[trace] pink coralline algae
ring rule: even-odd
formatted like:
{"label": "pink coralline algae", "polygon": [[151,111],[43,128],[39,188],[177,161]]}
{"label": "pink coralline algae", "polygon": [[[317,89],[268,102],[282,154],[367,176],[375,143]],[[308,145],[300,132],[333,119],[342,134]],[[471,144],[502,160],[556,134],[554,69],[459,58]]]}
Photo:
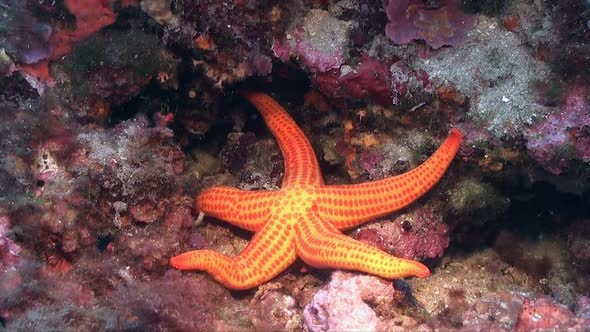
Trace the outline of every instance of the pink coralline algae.
{"label": "pink coralline algae", "polygon": [[[34,195],[44,202],[39,217],[26,215],[19,219],[20,226],[35,222],[37,235],[30,239],[34,233],[27,232],[27,240],[32,241],[41,236],[65,253],[72,253],[95,244],[100,234],[111,234],[113,239],[117,240],[116,229],[130,227],[133,220],[139,223],[152,223],[165,218],[170,227],[181,228],[188,218],[185,201],[178,194],[179,190],[176,176],[182,172],[184,155],[171,138],[172,131],[165,127],[152,127],[146,116],[139,116],[110,128],[70,126],[70,132],[40,140],[43,144],[38,148],[34,176],[38,182]],[[160,233],[152,236],[149,232],[140,236],[129,238],[122,236],[120,247],[130,249],[125,252],[150,260],[154,259],[163,266],[167,263],[162,251],[172,250],[171,244],[177,241],[176,235],[170,232],[164,237]],[[168,215],[168,211],[174,211],[181,206],[185,206],[184,211],[177,211],[175,216]],[[144,267],[149,270],[154,264],[147,262]],[[99,222],[107,219],[111,222]],[[90,189],[93,194],[86,194]]]}
{"label": "pink coralline algae", "polygon": [[21,249],[13,240],[7,237],[10,227],[10,219],[6,216],[0,216],[0,271],[6,273],[9,269],[13,269],[18,264],[20,260],[19,256]]}
{"label": "pink coralline algae", "polygon": [[579,317],[564,306],[554,302],[551,298],[544,297],[534,300],[525,300],[515,329],[519,331],[548,330],[561,330],[584,331],[590,328],[590,319],[583,317]]}
{"label": "pink coralline algae", "polygon": [[426,258],[434,258],[441,257],[449,244],[448,226],[442,222],[440,215],[434,212],[432,207],[428,206],[422,206],[411,212],[399,216],[392,221],[385,220],[370,224],[360,229],[354,238],[375,246],[396,256],[409,259]]}
{"label": "pink coralline algae", "polygon": [[343,48],[346,41],[348,24],[335,18],[327,11],[316,9],[312,9],[299,26],[295,27],[292,31],[288,32],[285,40],[274,40],[272,48],[277,57],[284,61],[288,61],[292,55],[298,57],[311,72],[325,72],[329,70],[339,68],[344,62],[344,55]]}
{"label": "pink coralline algae", "polygon": [[513,292],[498,292],[486,294],[462,314],[462,331],[540,331],[551,330],[586,331],[590,326],[590,317],[586,316],[588,308],[588,298],[582,295],[577,302],[575,313],[549,297],[541,297],[533,300],[526,295]]}
{"label": "pink coralline algae", "polygon": [[259,289],[250,303],[249,319],[253,326],[255,331],[291,331],[301,329],[301,315],[296,299],[281,290],[282,286],[280,283],[270,283],[263,286]]}
{"label": "pink coralline algae", "polygon": [[[23,280],[22,276],[19,270],[19,265],[21,265],[20,255],[22,248],[7,236],[10,229],[10,219],[6,216],[0,216],[0,292],[5,297],[9,296],[15,293],[22,284]],[[9,315],[9,311],[2,307],[4,300],[0,300],[0,321],[5,320]]]}
{"label": "pink coralline algae", "polygon": [[579,86],[571,88],[560,111],[550,115],[542,122],[533,127],[530,132],[527,144],[528,154],[534,159],[546,170],[551,173],[558,175],[567,169],[574,160],[579,160],[585,162],[590,161],[590,134],[587,129],[590,128],[590,107],[586,99],[588,95],[588,89]]}
{"label": "pink coralline algae", "polygon": [[474,305],[462,314],[462,323],[463,327],[461,331],[492,331],[513,330],[517,323],[524,299],[522,295],[506,292],[496,292],[483,295]]}
{"label": "pink coralline algae", "polygon": [[576,313],[577,317],[590,321],[590,298],[586,296],[581,296],[578,300],[576,307]]}
{"label": "pink coralline algae", "polygon": [[389,65],[372,57],[364,55],[356,68],[352,68],[347,72],[343,73],[342,70],[333,70],[323,73],[318,73],[313,80],[314,85],[323,93],[329,97],[338,98],[351,98],[360,99],[368,97],[377,103],[386,107],[397,103],[411,91],[418,90],[433,91],[433,86],[429,79],[429,75],[423,70],[412,71],[399,63]]}
{"label": "pink coralline algae", "polygon": [[304,321],[309,330],[314,331],[360,331],[383,330],[385,326],[376,313],[367,303],[376,304],[393,298],[394,289],[390,282],[384,282],[376,277],[365,275],[355,275],[337,270],[332,275],[330,282],[316,294],[310,303],[304,308]]}
{"label": "pink coralline algae", "polygon": [[376,151],[362,151],[359,155],[359,160],[363,171],[367,172],[370,176],[380,171],[380,165],[385,159],[384,154],[380,151]]}
{"label": "pink coralline algae", "polygon": [[424,40],[427,44],[436,49],[446,46],[456,46],[462,44],[469,30],[473,28],[477,21],[476,16],[465,14],[460,10],[460,0],[448,0],[438,1],[438,8],[428,8],[425,1],[417,0],[392,0],[387,3],[386,12],[389,22],[386,26],[385,31],[386,35],[395,43],[400,45],[409,43],[414,40]]}

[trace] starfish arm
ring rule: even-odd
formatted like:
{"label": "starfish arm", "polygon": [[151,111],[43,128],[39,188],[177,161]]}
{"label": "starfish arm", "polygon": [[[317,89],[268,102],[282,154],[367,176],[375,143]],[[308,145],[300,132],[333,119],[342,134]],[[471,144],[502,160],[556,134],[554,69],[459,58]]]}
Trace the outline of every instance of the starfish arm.
{"label": "starfish arm", "polygon": [[208,215],[228,222],[240,228],[255,232],[261,229],[267,220],[270,213],[270,209],[277,193],[276,191],[245,191],[230,187],[219,186],[208,189],[198,195],[195,200],[195,206],[197,211],[203,212]]}
{"label": "starfish arm", "polygon": [[426,277],[430,274],[429,268],[419,262],[395,257],[383,251],[344,235],[332,224],[315,215],[310,215],[308,221],[298,223],[296,227],[295,247],[298,254],[306,263],[313,267],[320,268],[334,268],[360,271],[379,276],[386,279],[402,278],[411,276]]}
{"label": "starfish arm", "polygon": [[317,212],[322,217],[331,221],[340,230],[352,228],[373,219],[398,210],[412,203],[434,186],[444,174],[451,163],[460,146],[462,139],[462,133],[457,129],[452,129],[448,137],[431,157],[418,167],[406,173],[376,181],[358,184],[329,186],[316,189],[318,200]]}
{"label": "starfish arm", "polygon": [[311,145],[301,130],[285,110],[267,94],[242,90],[241,89],[240,94],[250,101],[259,111],[262,115],[267,125],[277,140],[284,158],[285,168],[285,172],[282,184],[283,188],[300,185],[322,185],[323,181],[317,160],[315,154]]}
{"label": "starfish arm", "polygon": [[187,252],[169,259],[172,267],[182,270],[200,270],[208,272],[214,279],[231,289],[240,290],[252,288],[271,279],[287,268],[297,258],[293,242],[294,232],[291,226],[286,226],[279,222],[267,223],[252,239],[249,244],[238,256],[231,258],[211,250],[199,250]]}

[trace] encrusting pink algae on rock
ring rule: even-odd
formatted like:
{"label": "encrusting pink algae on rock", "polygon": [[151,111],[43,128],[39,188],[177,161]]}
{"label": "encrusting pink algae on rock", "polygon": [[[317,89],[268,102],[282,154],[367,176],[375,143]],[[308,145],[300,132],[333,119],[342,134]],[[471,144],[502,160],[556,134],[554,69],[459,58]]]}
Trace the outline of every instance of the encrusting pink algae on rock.
{"label": "encrusting pink algae on rock", "polygon": [[443,0],[429,8],[428,2],[417,0],[389,0],[387,4],[386,11],[389,22],[386,26],[385,33],[391,40],[397,44],[407,44],[415,40],[424,40],[427,44],[436,49],[446,46],[461,46],[463,43],[469,30],[473,28],[477,21],[477,16],[463,13],[460,7],[461,2],[458,0]]}
{"label": "encrusting pink algae on rock", "polygon": [[590,161],[590,136],[587,132],[587,128],[590,127],[590,105],[588,101],[588,88],[580,86],[574,86],[569,91],[560,110],[547,116],[542,122],[531,128],[527,144],[528,153],[547,171],[557,175],[569,168],[574,160],[585,162]]}
{"label": "encrusting pink algae on rock", "polygon": [[342,331],[365,330],[380,330],[384,327],[377,314],[368,304],[391,300],[395,291],[390,283],[384,282],[372,276],[360,275],[354,275],[344,272],[334,272],[326,287],[319,291],[305,308],[303,317],[306,325],[311,331]]}

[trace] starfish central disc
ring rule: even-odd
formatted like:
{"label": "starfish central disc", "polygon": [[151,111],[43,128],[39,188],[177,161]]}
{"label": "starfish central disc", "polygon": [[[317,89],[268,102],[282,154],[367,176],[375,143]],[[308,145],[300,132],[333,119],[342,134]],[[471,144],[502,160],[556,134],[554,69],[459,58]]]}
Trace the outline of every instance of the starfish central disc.
{"label": "starfish central disc", "polygon": [[214,187],[206,190],[197,196],[195,202],[197,210],[255,233],[249,244],[238,256],[231,258],[211,250],[199,250],[187,252],[172,258],[169,263],[177,269],[206,271],[216,280],[231,289],[249,289],[270,280],[294,262],[298,256],[312,267],[357,270],[389,279],[412,276],[425,277],[430,273],[426,266],[416,261],[398,258],[376,248],[342,234],[342,230],[349,229],[373,219],[398,210],[412,203],[436,184],[446,171],[458,150],[462,140],[461,131],[452,128],[449,136],[429,159],[416,168],[406,173],[376,181],[350,185],[324,185],[317,159],[308,140],[286,111],[268,95],[249,91],[240,91],[241,95],[248,99],[261,113],[267,125],[277,140],[285,160],[285,172],[281,189],[276,191],[244,191],[229,187]]}

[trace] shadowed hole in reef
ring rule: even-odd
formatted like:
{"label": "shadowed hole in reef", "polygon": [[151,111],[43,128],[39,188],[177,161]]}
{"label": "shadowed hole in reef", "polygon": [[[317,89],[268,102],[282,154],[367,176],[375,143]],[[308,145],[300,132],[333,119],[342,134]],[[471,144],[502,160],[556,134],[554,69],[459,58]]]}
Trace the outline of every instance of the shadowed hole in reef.
{"label": "shadowed hole in reef", "polygon": [[536,182],[527,195],[515,196],[511,197],[511,203],[506,215],[508,219],[504,221],[504,227],[520,236],[529,239],[537,239],[540,234],[558,233],[578,219],[590,217],[590,206],[587,204],[590,199],[590,192],[585,192],[580,195],[558,192],[553,185],[543,182]]}
{"label": "shadowed hole in reef", "polygon": [[106,249],[110,243],[114,241],[114,239],[115,239],[113,235],[109,233],[110,234],[102,234],[98,235],[97,242],[97,247],[101,252],[106,250]]}
{"label": "shadowed hole in reef", "polygon": [[[466,222],[456,225],[452,233],[453,238],[447,253],[451,255],[471,252],[478,249],[493,248],[506,263],[516,266],[518,262],[531,255],[519,244],[524,242],[533,243],[538,243],[549,237],[553,237],[559,240],[564,246],[567,239],[568,227],[580,220],[590,218],[590,191],[578,194],[560,192],[551,184],[544,182],[537,182],[530,186],[514,188],[510,188],[511,192],[504,193],[510,200],[510,205],[503,215],[482,225],[475,222]],[[538,257],[533,261],[526,262],[518,266],[525,272],[535,275],[541,275],[550,269],[550,261],[545,257]]]}
{"label": "shadowed hole in reef", "polygon": [[587,191],[579,195],[577,194],[560,192],[551,184],[544,182],[537,182],[526,189],[520,188],[510,188],[511,192],[503,191],[510,201],[509,206],[505,213],[496,220],[477,227],[473,224],[463,225],[458,225],[454,233],[461,233],[461,238],[455,240],[455,249],[483,248],[492,246],[502,231],[508,231],[518,238],[530,240],[538,240],[541,234],[558,234],[571,224],[577,220],[590,217],[590,192]]}
{"label": "shadowed hole in reef", "polygon": [[127,102],[120,105],[111,105],[111,109],[109,121],[109,126],[114,126],[123,121],[131,119],[139,113],[144,113],[149,115],[158,112],[167,113],[169,112],[178,117],[183,110],[189,110],[194,108],[194,100],[188,97],[189,91],[194,88],[194,71],[190,69],[193,65],[187,61],[183,61],[178,66],[178,90],[170,89],[165,87],[157,81],[158,77],[153,77],[147,85],[142,89],[140,93],[132,98]]}

